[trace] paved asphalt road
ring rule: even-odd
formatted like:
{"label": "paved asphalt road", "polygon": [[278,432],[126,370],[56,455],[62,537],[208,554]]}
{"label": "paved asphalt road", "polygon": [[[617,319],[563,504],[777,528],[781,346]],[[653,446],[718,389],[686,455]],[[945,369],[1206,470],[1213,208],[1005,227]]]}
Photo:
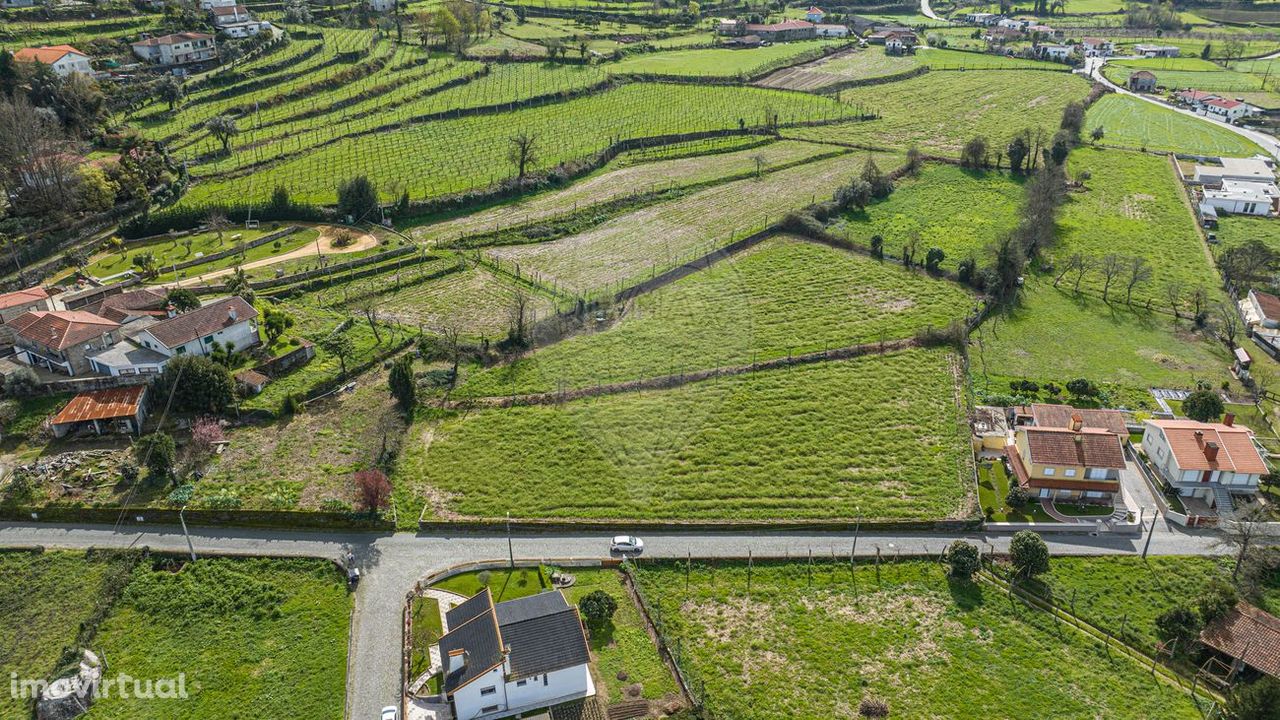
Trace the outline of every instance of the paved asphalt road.
{"label": "paved asphalt road", "polygon": [[1100,82],[1117,93],[1127,95],[1159,106],[1218,126],[1242,136],[1254,142],[1275,158],[1280,161],[1280,143],[1276,137],[1257,131],[1209,119],[1184,108],[1175,107],[1143,94],[1134,93],[1110,81],[1103,75],[1102,69],[1108,58],[1088,58],[1085,65],[1084,74],[1096,81]]}
{"label": "paved asphalt road", "polygon": [[[400,686],[401,617],[406,595],[420,578],[460,563],[507,558],[507,537],[472,534],[399,534],[356,532],[322,532],[192,528],[192,540],[197,554],[298,556],[339,559],[349,547],[362,569],[363,580],[358,590],[350,652],[348,705],[351,718],[373,717],[379,708],[396,702]],[[646,557],[740,557],[750,551],[755,557],[804,556],[811,548],[815,555],[848,554],[853,543],[853,533],[707,533],[646,535]],[[43,547],[63,549],[149,547],[158,551],[187,552],[187,543],[178,527],[112,527],[0,523],[0,547]],[[517,534],[512,542],[517,561],[606,558],[607,538],[602,534]],[[886,554],[938,553],[950,540],[961,537],[998,550],[1006,549],[1009,536],[975,533],[966,535],[862,533],[858,540],[858,556],[874,554],[877,546]],[[1151,537],[1151,554],[1212,554],[1226,552],[1212,533],[1187,531],[1159,520]],[[1140,552],[1145,538],[1079,535],[1045,535],[1052,552],[1059,554],[1127,554]]]}

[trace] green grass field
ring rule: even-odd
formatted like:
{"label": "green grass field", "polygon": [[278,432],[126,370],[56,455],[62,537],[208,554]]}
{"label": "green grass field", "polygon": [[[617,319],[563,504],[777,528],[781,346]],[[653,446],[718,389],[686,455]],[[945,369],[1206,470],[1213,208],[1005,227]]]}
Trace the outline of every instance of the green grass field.
{"label": "green grass field", "polygon": [[603,67],[606,71],[621,74],[649,74],[683,76],[725,77],[742,75],[752,76],[765,69],[800,61],[821,52],[823,47],[834,47],[839,43],[823,40],[804,42],[789,42],[751,49],[696,49],[640,54]]}
{"label": "green grass field", "polygon": [[100,699],[84,717],[118,720],[221,719],[236,717],[247,708],[263,717],[343,718],[350,602],[344,579],[330,562],[323,560],[204,559],[175,573],[143,563],[137,568],[124,595],[100,629],[97,644],[114,672],[123,672],[137,678],[166,678],[186,673],[187,701],[125,699],[118,696]]}
{"label": "green grass field", "polygon": [[[698,257],[776,223],[787,211],[810,205],[814,200],[830,198],[835,189],[859,172],[861,161],[852,154],[810,162],[756,178],[740,180],[704,189],[684,197],[626,213],[576,235],[547,242],[488,249],[487,254],[509,268],[516,264],[541,282],[582,296],[596,296],[621,289]],[[876,160],[884,169],[895,167],[895,159],[881,156]]]}
{"label": "green grass field", "polygon": [[[1175,324],[1170,316],[1128,308],[1117,302],[1109,306],[1096,299],[1072,295],[1065,282],[1061,290],[1052,287],[1052,278],[1031,275],[1019,305],[1010,313],[994,316],[980,328],[981,345],[970,355],[976,390],[1008,393],[1007,380],[1026,378],[1042,383],[1052,381],[1063,387],[1070,379],[1084,378],[1097,382],[1113,383],[1132,390],[1124,400],[1140,399],[1153,406],[1147,387],[1194,387],[1196,379],[1208,379],[1214,386],[1229,377],[1230,358],[1220,344],[1193,332],[1186,318]],[[991,379],[984,383],[984,371]]]}
{"label": "green grass field", "polygon": [[[1127,151],[1082,148],[1073,152],[1068,162],[1068,175],[1075,176],[1087,171],[1089,179],[1084,182],[1084,191],[1071,192],[1061,212],[1058,228],[1059,241],[1053,255],[1061,263],[1070,255],[1078,252],[1099,260],[1111,253],[1126,257],[1143,256],[1150,262],[1152,279],[1133,288],[1132,301],[1168,310],[1165,288],[1169,283],[1180,283],[1187,291],[1202,286],[1216,302],[1220,282],[1196,227],[1196,222],[1186,203],[1176,173],[1168,158]],[[1080,288],[1099,298],[1103,294],[1104,274],[1097,268],[1085,276]],[[1107,297],[1113,304],[1125,302],[1127,273],[1117,277]]]}
{"label": "green grass field", "polygon": [[780,141],[757,147],[727,152],[709,154],[665,160],[660,155],[650,162],[638,162],[652,154],[621,157],[600,171],[569,186],[521,198],[517,201],[453,219],[414,228],[409,233],[416,239],[440,243],[455,240],[466,235],[491,232],[496,228],[523,225],[572,213],[590,206],[621,199],[636,193],[684,187],[755,173],[757,157],[762,158],[765,171],[773,167],[797,162],[836,150],[828,146],[794,141]]}
{"label": "green grass field", "polygon": [[555,305],[550,298],[481,267],[471,267],[463,271],[450,274],[438,279],[407,286],[378,296],[377,303],[384,316],[409,327],[424,327],[436,332],[446,329],[457,329],[464,337],[498,339],[512,326],[514,302],[519,291],[526,300],[526,321],[532,323],[545,318],[555,312]]}
{"label": "green grass field", "polygon": [[1040,127],[1049,132],[1058,127],[1063,107],[1072,100],[1082,100],[1088,92],[1088,84],[1080,78],[1063,73],[1013,70],[965,73],[933,72],[892,85],[892,93],[886,91],[886,86],[857,87],[841,91],[838,96],[847,104],[878,113],[880,117],[874,121],[784,130],[784,136],[902,149],[914,144],[928,151],[956,157],[964,143],[976,135],[985,136],[990,146],[1001,147],[1023,129]]}
{"label": "green grass field", "polygon": [[1023,194],[1021,176],[999,172],[972,171],[949,165],[926,165],[919,176],[900,179],[891,195],[886,199],[872,203],[864,210],[851,210],[829,227],[830,231],[869,248],[872,235],[883,237],[885,255],[899,258],[904,245],[914,240],[918,245],[917,256],[921,258],[930,247],[938,247],[946,253],[943,268],[954,269],[961,260],[970,257],[981,260],[986,250],[998,237],[1016,227]]}
{"label": "green grass field", "polygon": [[1100,144],[1137,149],[1220,156],[1247,157],[1262,151],[1255,143],[1223,127],[1215,121],[1193,118],[1133,97],[1109,93],[1098,101],[1088,111],[1082,136],[1087,142],[1094,128],[1102,127],[1105,134]]}
{"label": "green grass field", "polygon": [[971,460],[957,379],[957,357],[942,350],[914,350],[696,383],[669,390],[596,397],[564,404],[450,413],[434,421],[427,412],[416,422],[392,479],[401,493],[410,493],[427,503],[427,517],[530,517],[682,519],[928,518],[965,515],[971,506]]}
{"label": "green grass field", "polygon": [[908,338],[924,326],[943,327],[976,309],[975,297],[956,285],[852,253],[784,236],[770,240],[637,300],[619,324],[607,330],[570,338],[513,362],[472,376],[457,392],[462,395],[498,395],[571,389],[722,366],[730,366],[886,339]]}
{"label": "green grass field", "polygon": [[684,562],[645,564],[637,575],[650,603],[656,606],[670,644],[679,643],[683,665],[698,687],[705,687],[705,703],[715,715],[743,720],[783,717],[807,720],[854,716],[862,698],[885,699],[893,717],[1000,718],[1087,717],[1125,720],[1154,717],[1195,719],[1202,713],[1185,690],[1155,680],[1144,666],[1121,657],[1109,662],[1103,646],[1070,628],[1058,625],[1050,615],[1010,599],[994,585],[947,580],[942,566],[928,561],[907,561],[874,567],[870,561],[859,562],[852,577],[849,562],[814,552],[814,565],[756,562],[749,574],[745,564],[697,565],[687,579]]}
{"label": "green grass field", "polygon": [[[114,276],[137,267],[132,264],[135,257],[148,253],[154,257],[157,267],[162,270],[173,264],[195,260],[200,257],[235,248],[238,243],[247,243],[276,231],[266,227],[257,229],[230,228],[224,232],[220,242],[215,232],[199,232],[183,237],[166,238],[123,246],[121,252],[110,250],[94,256],[84,270],[86,274],[99,278]],[[317,238],[318,232],[301,227],[299,231],[279,239],[280,246],[270,243],[245,251],[244,261],[250,261],[293,250]],[[214,264],[203,263],[183,272],[189,274],[197,274],[224,266],[237,255]]]}
{"label": "green grass field", "polygon": [[[1250,240],[1260,240],[1275,251],[1280,252],[1280,223],[1273,222],[1273,218],[1223,214],[1219,219],[1217,228],[1215,232],[1223,249],[1241,245]],[[1214,252],[1222,252],[1216,247]]]}

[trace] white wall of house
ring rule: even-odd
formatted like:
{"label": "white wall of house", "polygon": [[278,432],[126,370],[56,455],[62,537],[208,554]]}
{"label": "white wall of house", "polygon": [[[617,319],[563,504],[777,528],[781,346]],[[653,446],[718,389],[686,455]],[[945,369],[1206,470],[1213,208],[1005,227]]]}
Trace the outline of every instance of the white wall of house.
{"label": "white wall of house", "polygon": [[504,665],[500,665],[455,691],[452,695],[456,720],[471,720],[507,710],[506,684],[504,680]]}
{"label": "white wall of house", "polygon": [[452,697],[457,720],[474,720],[478,718],[492,718],[543,707],[572,699],[593,695],[595,690],[587,664],[580,665],[510,682],[505,681],[507,669],[504,664],[456,691]]}
{"label": "white wall of house", "polygon": [[816,34],[820,37],[838,37],[842,38],[849,36],[849,31],[848,27],[841,25],[820,25],[816,27]]}
{"label": "white wall of house", "polygon": [[200,0],[200,7],[204,10],[209,10],[215,7],[232,7],[237,4],[238,0]]}
{"label": "white wall of house", "polygon": [[1178,466],[1164,433],[1154,426],[1149,424],[1144,429],[1142,447],[1151,463],[1172,483],[1179,487],[1179,495],[1201,497],[1207,499],[1212,496],[1214,484],[1225,486],[1231,490],[1238,490],[1248,492],[1256,491],[1260,477],[1256,474],[1247,474],[1230,471],[1211,471],[1206,482],[1202,470],[1189,469],[1185,470]]}
{"label": "white wall of house", "polygon": [[90,61],[90,57],[77,53],[72,53],[68,52],[51,64],[51,68],[58,76],[65,77],[73,73],[92,74],[93,70]]}
{"label": "white wall of house", "polygon": [[212,350],[212,345],[215,341],[224,347],[229,341],[237,352],[256,345],[259,341],[256,320],[244,320],[233,325],[206,336],[188,342],[182,345],[172,348],[167,347],[152,335],[149,330],[143,330],[134,338],[137,343],[147,348],[171,357],[182,354],[209,355]]}

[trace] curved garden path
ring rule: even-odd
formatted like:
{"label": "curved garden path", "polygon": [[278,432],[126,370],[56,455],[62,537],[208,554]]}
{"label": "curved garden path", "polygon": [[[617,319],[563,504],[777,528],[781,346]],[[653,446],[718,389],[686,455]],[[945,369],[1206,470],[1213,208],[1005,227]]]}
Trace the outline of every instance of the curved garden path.
{"label": "curved garden path", "polygon": [[[329,225],[314,226],[320,232],[315,241],[285,253],[245,263],[239,267],[246,270],[268,266],[287,261],[317,255],[336,255],[356,252],[377,247],[378,239],[372,234],[367,232],[358,234],[350,245],[339,247],[334,245],[337,235],[345,229]],[[185,287],[208,285],[209,281],[229,275],[234,271],[232,267],[206,273],[179,281],[176,286]]]}

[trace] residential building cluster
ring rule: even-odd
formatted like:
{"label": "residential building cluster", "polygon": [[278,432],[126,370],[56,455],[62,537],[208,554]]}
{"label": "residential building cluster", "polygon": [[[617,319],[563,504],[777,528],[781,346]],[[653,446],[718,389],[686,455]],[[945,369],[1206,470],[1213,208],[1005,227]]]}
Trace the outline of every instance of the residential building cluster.
{"label": "residential building cluster", "polygon": [[1277,185],[1271,162],[1261,157],[1249,158],[1224,158],[1220,158],[1217,165],[1197,164],[1189,181],[1200,197],[1198,209],[1201,223],[1208,228],[1216,227],[1219,215],[1223,213],[1265,216],[1275,216],[1280,213],[1280,189]]}

